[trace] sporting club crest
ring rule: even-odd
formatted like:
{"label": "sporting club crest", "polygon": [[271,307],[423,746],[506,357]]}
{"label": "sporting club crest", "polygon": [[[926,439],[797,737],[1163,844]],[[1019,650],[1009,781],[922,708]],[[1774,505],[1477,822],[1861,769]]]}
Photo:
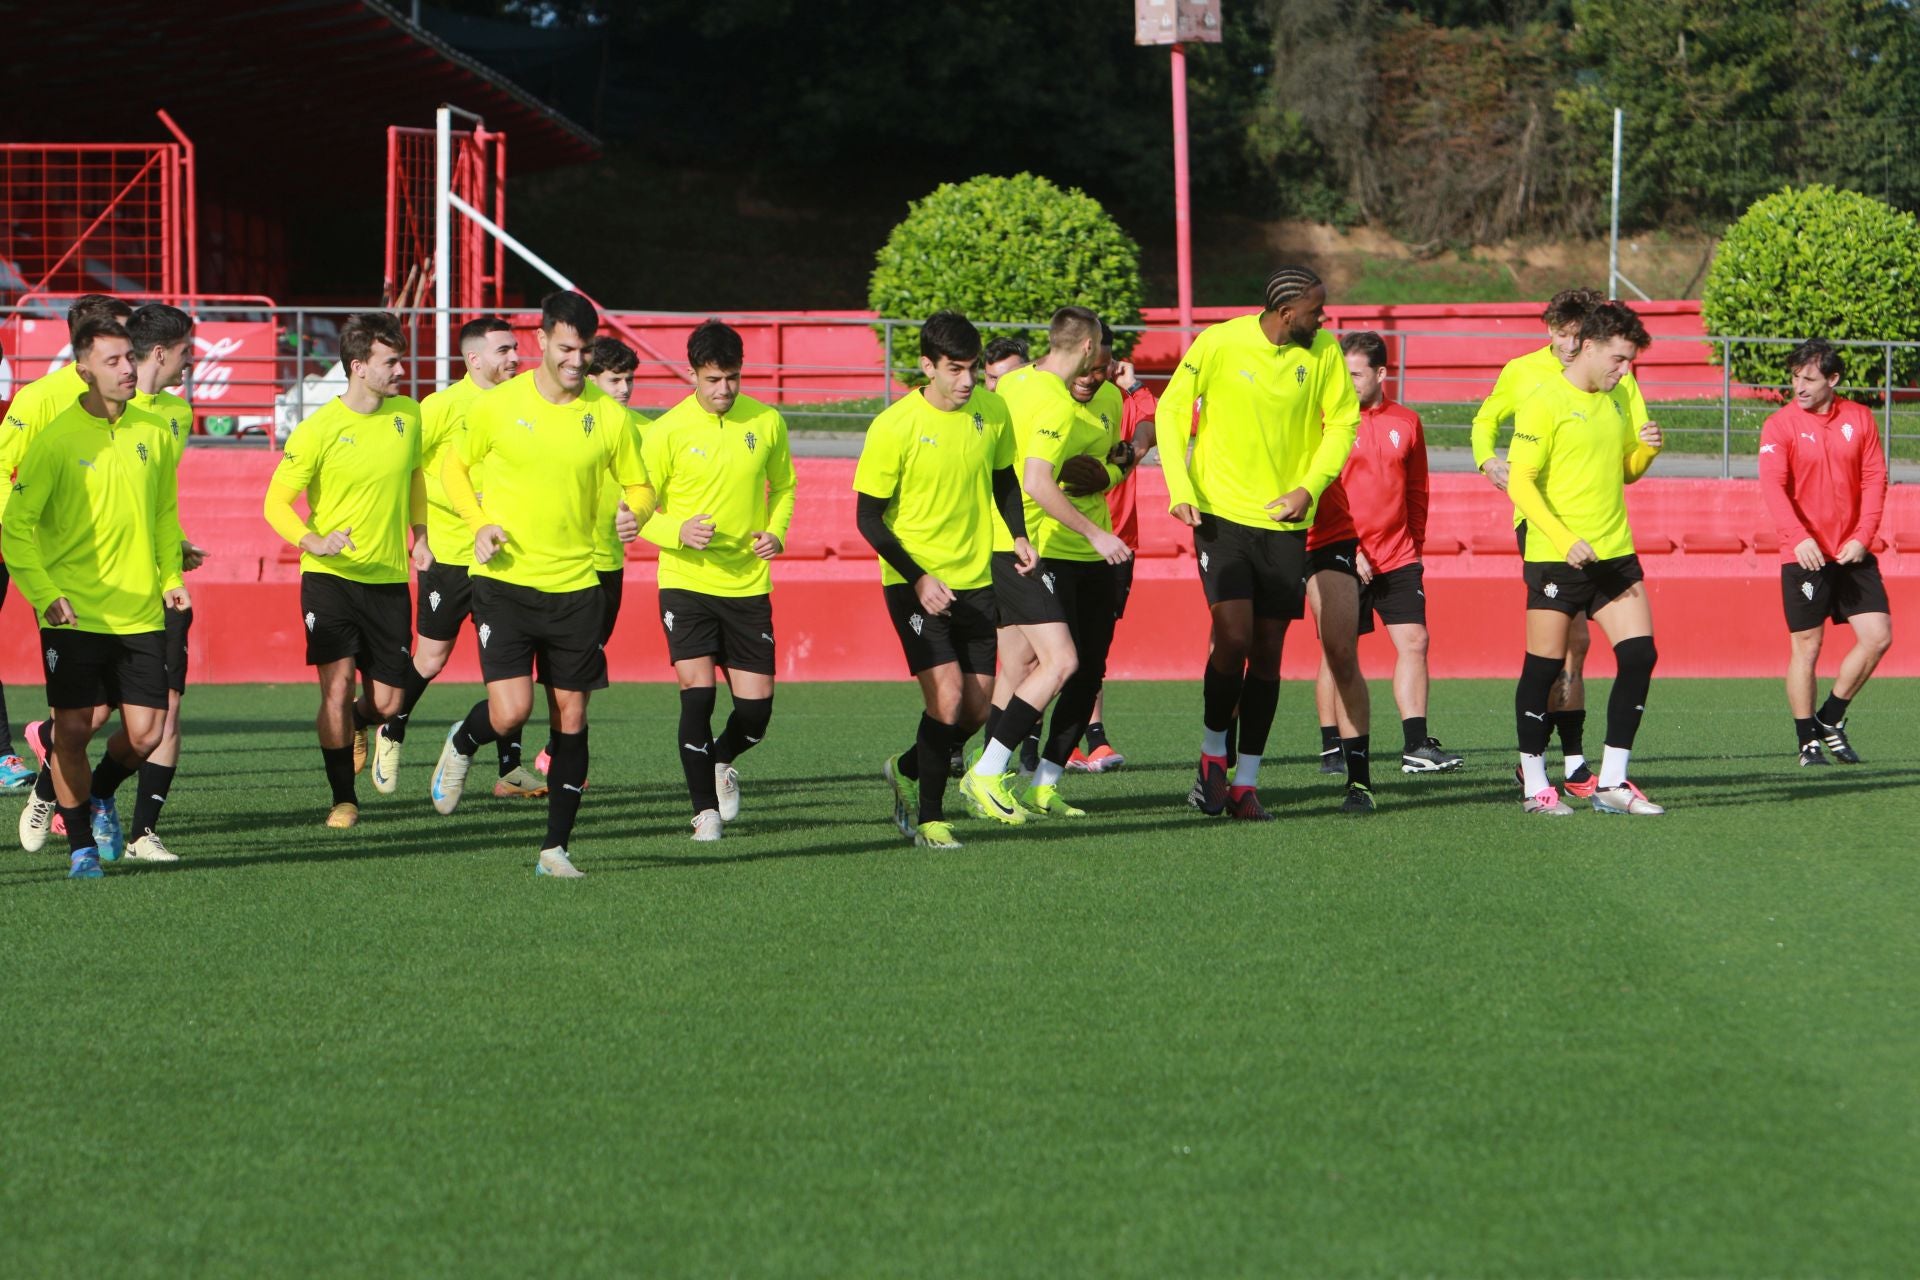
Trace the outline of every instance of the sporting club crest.
{"label": "sporting club crest", "polygon": [[1813,599],[1816,587],[1812,581],[1802,582],[1801,590],[1804,597],[1809,601]]}
{"label": "sporting club crest", "polygon": [[920,613],[916,612],[910,616],[909,621],[910,627],[916,636],[922,635],[925,621],[924,617]]}
{"label": "sporting club crest", "polygon": [[662,616],[663,625],[668,632],[672,632],[674,626],[675,616],[672,611],[666,611]]}
{"label": "sporting club crest", "polygon": [[1843,423],[1841,426],[1841,431],[1844,439],[1850,443],[1854,434],[1854,426],[1850,423]]}
{"label": "sporting club crest", "polygon": [[594,415],[590,412],[582,414],[581,423],[583,432],[590,437],[594,429],[595,423]]}
{"label": "sporting club crest", "polygon": [[49,673],[53,672],[57,665],[59,658],[57,650],[50,646],[45,653],[45,659],[46,667]]}
{"label": "sporting club crest", "polygon": [[1543,587],[1542,592],[1545,596],[1551,599],[1557,597],[1559,593],[1559,589],[1556,583],[1549,582]]}
{"label": "sporting club crest", "polygon": [[397,434],[404,435],[406,422],[404,416],[396,414],[393,418],[393,425]]}
{"label": "sporting club crest", "polygon": [[477,634],[480,645],[484,649],[488,644],[491,634],[491,627],[487,624],[482,624],[477,630]]}
{"label": "sporting club crest", "polygon": [[1297,365],[1295,372],[1296,384],[1303,385],[1307,377],[1307,371],[1304,365]]}
{"label": "sporting club crest", "polygon": [[436,590],[429,593],[428,600],[431,611],[437,612],[440,603],[442,599],[442,594]]}
{"label": "sporting club crest", "polygon": [[1397,429],[1390,429],[1388,435],[1391,446],[1397,449],[1401,443],[1401,437]]}
{"label": "sporting club crest", "polygon": [[316,621],[316,615],[311,610],[305,614],[304,621],[307,630],[311,633],[314,629]]}
{"label": "sporting club crest", "polygon": [[744,442],[750,453],[753,452],[757,445],[757,438],[754,432],[749,431],[744,434]]}

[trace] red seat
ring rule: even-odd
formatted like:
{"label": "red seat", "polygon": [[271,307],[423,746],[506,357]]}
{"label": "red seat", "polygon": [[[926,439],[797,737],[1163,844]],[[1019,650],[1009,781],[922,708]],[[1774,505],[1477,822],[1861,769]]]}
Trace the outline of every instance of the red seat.
{"label": "red seat", "polygon": [[1780,548],[1778,532],[1771,528],[1763,528],[1756,531],[1753,540],[1754,549],[1758,553],[1770,553],[1777,552]]}
{"label": "red seat", "polygon": [[1457,538],[1443,536],[1428,536],[1422,548],[1422,556],[1451,556],[1460,554],[1464,546]]}
{"label": "red seat", "polygon": [[877,553],[865,538],[856,534],[852,536],[840,538],[831,548],[836,558],[844,560],[873,560],[878,558]]}
{"label": "red seat", "polygon": [[1682,541],[1682,548],[1689,554],[1737,554],[1745,550],[1746,542],[1737,535],[1721,533],[1693,533],[1685,536]]}
{"label": "red seat", "polygon": [[823,539],[802,535],[793,535],[786,543],[782,554],[784,558],[804,560],[825,560],[829,553],[829,546]]}
{"label": "red seat", "polygon": [[1920,552],[1920,530],[1914,531],[1900,531],[1894,534],[1893,543],[1895,550],[1904,553]]}
{"label": "red seat", "polygon": [[1518,555],[1520,550],[1514,532],[1510,529],[1497,534],[1489,533],[1479,533],[1472,535],[1469,545],[1472,551],[1477,554]]}
{"label": "red seat", "polygon": [[1657,534],[1636,534],[1634,538],[1634,552],[1639,555],[1660,555],[1671,554],[1675,549],[1675,543],[1671,538]]}

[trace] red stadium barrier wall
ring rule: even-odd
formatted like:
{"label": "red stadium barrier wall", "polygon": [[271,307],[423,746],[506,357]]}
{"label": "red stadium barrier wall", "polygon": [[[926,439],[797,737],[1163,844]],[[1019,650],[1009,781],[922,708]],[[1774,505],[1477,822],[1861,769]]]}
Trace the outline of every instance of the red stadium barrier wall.
{"label": "red stadium barrier wall", "polygon": [[[1647,479],[1629,490],[1632,517],[1654,605],[1663,676],[1777,676],[1783,671],[1788,646],[1781,614],[1777,549],[1755,481]],[[197,609],[188,677],[196,684],[305,681],[296,556],[264,524],[259,504],[277,455],[251,451],[190,450],[181,472],[182,517],[190,537],[216,554],[189,578]],[[851,459],[803,459],[789,553],[774,565],[780,677],[788,680],[848,680],[904,677],[904,665],[880,599],[877,562],[854,529]],[[1432,668],[1437,677],[1512,676],[1521,653],[1523,596],[1508,504],[1475,475],[1435,475],[1427,563]],[[1132,602],[1119,630],[1110,670],[1119,679],[1190,679],[1200,671],[1206,652],[1206,614],[1185,530],[1164,513],[1166,489],[1159,471],[1141,472],[1142,545]],[[654,565],[645,543],[630,548],[626,605],[609,654],[617,680],[667,680],[671,674],[653,604]],[[1920,486],[1893,486],[1879,552],[1896,616],[1920,608]],[[41,682],[38,635],[26,605],[12,592],[0,619],[0,669],[7,683],[30,687]],[[1289,678],[1309,677],[1317,661],[1310,622],[1295,629],[1283,669]],[[1383,634],[1362,641],[1363,665],[1374,678],[1390,675],[1393,653]],[[1898,641],[1880,669],[1886,675],[1920,675],[1920,647]],[[463,638],[448,672],[454,680],[479,678],[473,642]],[[1833,670],[1850,641],[1837,636],[1822,658],[1822,670]],[[1602,643],[1593,650],[1592,671],[1610,675],[1611,657]]]}

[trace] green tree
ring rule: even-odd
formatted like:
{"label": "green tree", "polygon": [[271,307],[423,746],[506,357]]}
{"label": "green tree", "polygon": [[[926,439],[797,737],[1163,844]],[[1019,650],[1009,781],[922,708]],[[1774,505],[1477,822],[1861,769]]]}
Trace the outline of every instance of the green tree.
{"label": "green tree", "polygon": [[[1913,215],[1866,195],[1817,185],[1785,189],[1756,202],[1725,234],[1706,279],[1701,315],[1709,335],[1844,340],[1920,341],[1920,223]],[[1731,376],[1748,384],[1777,385],[1785,381],[1781,365],[1784,347],[1774,345],[1733,345]],[[1894,371],[1900,382],[1910,385],[1920,370],[1914,351],[1895,350]],[[1851,376],[1866,379],[1879,372],[1877,352],[1871,358],[1875,368],[1864,368],[1860,353],[1848,354]]]}
{"label": "green tree", "polygon": [[[1044,322],[1060,305],[1086,305],[1113,326],[1138,323],[1142,291],[1138,246],[1096,201],[1078,189],[1063,190],[1044,178],[1022,172],[1011,177],[979,176],[959,184],[944,184],[916,203],[879,251],[869,287],[869,306],[883,318],[917,321],[937,310],[952,308],[982,322]],[[918,326],[893,328],[894,368],[917,378]],[[1034,337],[1032,330],[982,325],[987,338],[1003,334]]]}

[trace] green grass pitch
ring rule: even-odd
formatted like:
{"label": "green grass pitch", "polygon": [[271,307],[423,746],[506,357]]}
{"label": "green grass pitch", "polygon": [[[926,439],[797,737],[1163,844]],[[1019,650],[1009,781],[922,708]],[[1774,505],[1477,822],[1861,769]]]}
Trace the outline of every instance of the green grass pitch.
{"label": "green grass pitch", "polygon": [[593,780],[574,847],[585,881],[537,881],[531,870],[544,804],[475,796],[451,819],[434,816],[424,794],[441,733],[475,690],[436,687],[421,708],[397,797],[362,792],[363,825],[329,832],[308,687],[190,690],[185,761],[164,830],[185,863],[67,883],[60,849],[0,855],[0,1063],[0,1275],[36,1275],[1911,1275],[1920,1269],[1920,858],[1920,779],[1912,765],[1920,682],[1881,681],[1858,702],[1851,727],[1868,766],[1800,771],[1778,683],[1657,681],[1635,771],[1667,817],[1523,819],[1511,780],[1511,685],[1452,681],[1435,688],[1434,731],[1469,760],[1455,777],[1381,776],[1375,818],[1337,817],[1302,684],[1286,686],[1263,793],[1283,820],[1253,829],[1186,809],[1199,696],[1193,685],[1116,685],[1107,718],[1129,768],[1067,786],[1092,817],[1019,834],[962,822],[963,852],[917,852],[891,831],[878,761],[911,733],[918,697],[907,683],[782,688],[769,741],[743,760],[744,815],[718,847],[689,844],[666,686],[625,686],[595,698]]}

